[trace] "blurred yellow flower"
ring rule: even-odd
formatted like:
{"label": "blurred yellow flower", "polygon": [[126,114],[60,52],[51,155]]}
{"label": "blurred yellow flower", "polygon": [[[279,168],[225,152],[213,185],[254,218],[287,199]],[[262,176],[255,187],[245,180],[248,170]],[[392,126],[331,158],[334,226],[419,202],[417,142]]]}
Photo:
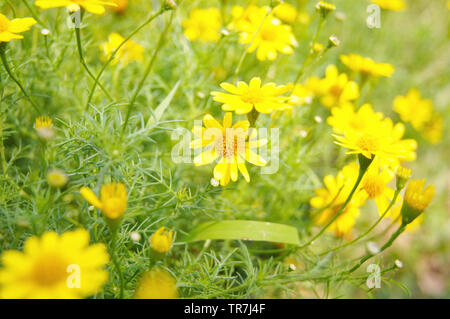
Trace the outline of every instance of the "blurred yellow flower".
{"label": "blurred yellow flower", "polygon": [[171,249],[173,240],[173,232],[171,232],[165,229],[165,227],[160,227],[150,238],[150,244],[153,250],[154,250],[160,253],[165,253],[169,251]]}
{"label": "blurred yellow flower", "polygon": [[136,288],[134,298],[137,299],[174,299],[178,298],[178,294],[175,279],[165,270],[161,268],[157,268],[147,272],[142,275]]}
{"label": "blurred yellow flower", "polygon": [[442,139],[443,123],[443,119],[441,115],[437,113],[434,113],[431,118],[424,126],[422,130],[422,135],[423,133],[424,138],[431,142],[432,144],[436,144],[440,142]]}
{"label": "blurred yellow flower", "polygon": [[398,113],[400,117],[403,122],[409,122],[417,130],[422,130],[425,124],[430,121],[433,111],[433,104],[431,100],[427,99],[422,99],[420,93],[417,89],[413,88],[409,90],[406,96],[398,96],[394,99],[393,106],[394,111]]}
{"label": "blurred yellow flower", "polygon": [[61,7],[65,7],[72,11],[79,11],[80,7],[91,13],[96,14],[104,14],[105,10],[104,6],[110,6],[117,7],[117,4],[112,1],[90,0],[36,0],[34,4],[42,9],[58,8]]}
{"label": "blurred yellow flower", "polygon": [[267,162],[258,154],[254,150],[266,144],[267,140],[257,140],[257,134],[256,129],[249,130],[250,123],[247,121],[239,121],[232,125],[232,112],[227,112],[224,117],[222,125],[209,114],[204,116],[203,121],[206,128],[194,126],[193,133],[197,138],[191,144],[191,148],[202,148],[202,153],[198,155],[194,158],[194,165],[199,166],[208,164],[218,159],[219,160],[214,169],[214,178],[223,186],[227,185],[230,180],[237,181],[239,170],[247,182],[251,180],[245,164],[246,161],[257,166],[265,166]]}
{"label": "blurred yellow flower", "polygon": [[290,4],[286,2],[283,2],[277,6],[273,9],[273,14],[278,18],[286,22],[290,23],[294,23],[298,15],[298,13],[295,7]]}
{"label": "blurred yellow flower", "polygon": [[116,7],[112,7],[111,10],[119,14],[122,14],[127,10],[129,2],[128,0],[111,0],[117,5]]}
{"label": "blurred yellow flower", "polygon": [[49,185],[56,188],[60,188],[66,185],[69,179],[67,175],[63,170],[59,169],[53,169],[49,170],[46,176],[47,181]]}
{"label": "blurred yellow flower", "polygon": [[222,83],[221,87],[229,93],[225,93],[216,91],[211,92],[211,95],[215,98],[212,100],[223,103],[222,108],[225,111],[234,111],[238,114],[244,114],[248,113],[254,109],[261,113],[270,113],[276,110],[283,110],[290,107],[287,103],[289,97],[281,95],[289,91],[292,87],[291,85],[279,86],[273,83],[268,83],[262,86],[260,77],[253,77],[248,85],[245,82],[239,81],[236,86],[229,83]]}
{"label": "blurred yellow flower", "polygon": [[[130,39],[118,50],[111,64],[117,64],[119,61],[125,66],[134,61],[142,62],[144,59],[143,55],[144,49],[141,45],[135,42]],[[108,36],[108,41],[100,44],[100,50],[102,51],[104,60],[108,60],[121,44],[125,39],[124,37],[117,33],[113,33]]]}
{"label": "blurred yellow flower", "polygon": [[370,104],[363,104],[356,112],[354,106],[350,103],[346,103],[339,107],[333,107],[331,110],[331,116],[327,118],[327,122],[333,129],[335,133],[342,134],[346,131],[352,130],[355,131],[361,131],[365,129],[370,126],[373,121],[379,121],[383,118],[383,114],[380,112],[375,112]]}
{"label": "blurred yellow flower", "polygon": [[317,80],[316,78],[312,78],[308,79],[306,86],[313,92],[315,96],[320,96],[320,100],[321,104],[328,108],[342,105],[358,98],[359,96],[359,88],[357,83],[353,81],[349,81],[347,74],[343,73],[339,74],[336,66],[332,65],[329,65],[326,70],[325,78]]}
{"label": "blurred yellow flower", "polygon": [[332,4],[328,3],[324,1],[319,1],[316,5],[315,7],[317,11],[319,11],[323,17],[325,17],[331,12],[335,10],[336,10],[336,6]]}
{"label": "blurred yellow flower", "polygon": [[405,192],[404,197],[403,205],[401,210],[402,220],[402,225],[408,225],[421,215],[424,210],[428,207],[432,200],[434,196],[435,189],[433,185],[429,185],[425,188],[425,179],[421,180],[412,180],[409,182]]}
{"label": "blurred yellow flower", "polygon": [[340,58],[343,64],[344,64],[351,70],[355,72],[360,72],[362,75],[367,76],[379,77],[382,76],[387,77],[391,77],[394,71],[394,67],[390,64],[386,63],[378,63],[373,61],[372,59],[363,57],[357,54],[350,54],[348,55],[341,55]]}
{"label": "blurred yellow flower", "polygon": [[121,217],[125,211],[127,206],[127,196],[125,186],[121,183],[112,182],[112,183],[102,186],[101,191],[101,198],[99,199],[92,190],[86,187],[82,187],[80,191],[82,196],[92,205],[102,211],[105,216],[111,220],[115,220]]}
{"label": "blurred yellow flower", "polygon": [[184,34],[190,41],[199,40],[202,42],[217,42],[220,38],[220,30],[222,26],[222,19],[220,11],[216,8],[210,8],[206,9],[193,9],[189,14],[189,18],[183,21],[182,24],[184,28]]}
{"label": "blurred yellow flower", "polygon": [[253,21],[258,20],[262,21],[267,14],[270,9],[266,6],[262,7],[259,7],[255,5],[250,5],[245,8],[238,5],[234,5],[231,10],[232,20],[227,27],[231,30],[242,32],[251,32],[253,29]]}
{"label": "blurred yellow flower", "polygon": [[84,228],[73,231],[68,231],[60,235],[54,232],[46,232],[40,237],[30,237],[25,241],[23,252],[12,250],[3,251],[2,262],[3,267],[0,271],[0,298],[39,299],[81,298],[91,296],[100,290],[108,278],[108,273],[104,268],[109,261],[109,257],[106,248],[103,244],[97,244],[89,245],[89,234]]}
{"label": "blurred yellow flower", "polygon": [[405,4],[404,0],[372,0],[373,3],[378,5],[379,6],[383,9],[395,11],[401,11],[405,10],[406,6],[406,2]]}
{"label": "blurred yellow flower", "polygon": [[[356,181],[359,171],[359,165],[353,162],[345,166],[336,176],[328,175],[324,177],[325,188],[315,189],[316,196],[310,199],[310,205],[318,211],[317,215],[314,219],[314,222],[319,225],[326,225],[339,211],[349,195]],[[356,218],[361,214],[359,209],[365,202],[368,195],[364,192],[357,191],[342,213],[327,229],[329,231],[334,231],[336,236],[348,238],[355,223]]]}
{"label": "blurred yellow flower", "polygon": [[4,15],[0,13],[0,43],[5,42],[9,42],[14,39],[23,39],[23,36],[19,34],[29,30],[31,26],[32,26],[38,22],[32,18],[23,18],[10,20]]}
{"label": "blurred yellow flower", "polygon": [[296,84],[290,96],[289,95],[289,99],[288,103],[291,105],[295,106],[299,106],[307,104],[311,104],[314,97],[314,93],[305,85],[301,84]]}

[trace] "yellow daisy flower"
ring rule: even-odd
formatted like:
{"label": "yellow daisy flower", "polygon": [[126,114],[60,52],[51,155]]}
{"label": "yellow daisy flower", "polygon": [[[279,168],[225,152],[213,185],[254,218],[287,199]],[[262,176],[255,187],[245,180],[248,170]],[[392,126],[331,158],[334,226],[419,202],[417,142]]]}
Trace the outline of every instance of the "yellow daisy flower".
{"label": "yellow daisy flower", "polygon": [[109,261],[109,257],[106,248],[103,244],[97,244],[89,245],[89,234],[84,228],[73,231],[68,231],[60,235],[54,232],[46,232],[40,237],[30,237],[25,241],[23,252],[12,250],[4,251],[1,257],[3,266],[0,270],[0,298],[37,299],[81,298],[91,296],[100,290],[108,278],[108,273],[104,268]]}
{"label": "yellow daisy flower", "polygon": [[336,144],[340,145],[351,150],[346,154],[361,154],[370,159],[376,156],[381,159],[389,161],[410,160],[416,159],[414,151],[418,143],[414,140],[401,140],[404,130],[404,126],[400,123],[394,126],[392,121],[388,118],[381,121],[375,121],[369,124],[366,128],[357,131],[353,130],[347,130],[340,134],[335,134]]}
{"label": "yellow daisy flower", "polygon": [[434,196],[435,191],[434,186],[430,185],[426,187],[425,186],[426,179],[421,180],[411,180],[408,184],[404,196],[404,200],[403,205],[401,210],[402,220],[402,225],[407,225],[414,221],[418,217],[422,214],[424,210],[428,207],[432,200]]}
{"label": "yellow daisy flower", "polygon": [[[324,177],[325,188],[315,189],[316,196],[310,199],[310,205],[318,210],[317,216],[314,217],[314,222],[319,225],[326,225],[339,211],[349,195],[356,181],[359,171],[359,166],[355,163],[350,163],[343,168],[336,176],[328,175]],[[363,206],[368,195],[364,192],[360,192],[356,191],[355,194],[342,213],[327,229],[329,231],[334,231],[336,236],[348,238],[355,223],[356,218],[360,215],[359,207]]]}
{"label": "yellow daisy flower", "polygon": [[245,8],[238,5],[234,5],[231,10],[232,21],[227,25],[228,29],[237,31],[242,32],[251,32],[253,29],[253,21],[259,20],[262,21],[267,14],[269,7],[265,6],[263,7],[259,7],[255,5],[250,5]]}
{"label": "yellow daisy flower", "polygon": [[[111,64],[117,64],[119,61],[125,66],[134,61],[143,62],[144,58],[143,56],[144,48],[139,44],[129,39],[117,52],[114,59]],[[104,60],[108,60],[114,52],[126,38],[117,33],[113,33],[108,36],[108,41],[100,44],[100,50],[102,51]]]}
{"label": "yellow daisy flower", "polygon": [[274,8],[273,13],[276,17],[288,23],[293,23],[295,22],[298,15],[298,13],[295,7],[285,1]]}
{"label": "yellow daisy flower", "polygon": [[55,136],[55,132],[52,125],[52,120],[50,117],[46,116],[40,116],[35,119],[35,122],[34,127],[39,137],[44,140],[50,140]]}
{"label": "yellow daisy flower", "polygon": [[113,182],[107,185],[103,185],[101,189],[101,195],[100,200],[92,190],[86,187],[82,187],[80,191],[82,196],[88,201],[88,203],[101,210],[104,215],[108,218],[112,220],[116,220],[120,218],[124,213],[127,207],[127,197],[126,190],[124,184],[120,183]]}
{"label": "yellow daisy flower", "polygon": [[9,42],[14,39],[23,39],[23,36],[19,34],[29,30],[31,26],[32,26],[38,22],[32,18],[23,18],[10,20],[4,15],[0,13],[0,43],[5,42]]}
{"label": "yellow daisy flower", "polygon": [[108,6],[117,7],[117,4],[112,1],[90,0],[36,0],[34,4],[42,9],[46,9],[64,7],[68,8],[72,12],[78,11],[81,7],[82,8],[91,13],[96,14],[104,14],[105,10],[104,6]]}
{"label": "yellow daisy flower", "polygon": [[173,240],[173,232],[168,231],[164,228],[166,227],[160,227],[150,238],[150,244],[153,250],[154,250],[160,253],[165,253],[169,251],[171,249]]}
{"label": "yellow daisy flower", "polygon": [[406,2],[405,4],[404,0],[372,0],[373,3],[378,5],[379,6],[383,9],[395,11],[404,11],[406,7]]}
{"label": "yellow daisy flower", "polygon": [[[388,186],[389,182],[393,179],[393,174],[386,170],[385,169],[381,170],[380,169],[379,161],[375,159],[373,163],[369,167],[361,183],[361,189],[366,193],[368,198],[374,200],[378,209],[379,214],[382,215],[385,211],[389,205],[394,196],[395,190]],[[388,212],[386,216],[390,213]]]}
{"label": "yellow daisy flower", "polygon": [[245,161],[257,166],[265,166],[267,162],[259,155],[254,150],[266,144],[268,140],[257,140],[257,134],[255,129],[249,130],[250,123],[247,121],[240,121],[232,125],[232,112],[227,112],[224,117],[222,125],[209,114],[204,116],[203,121],[205,128],[201,127],[193,127],[194,134],[197,138],[191,144],[191,148],[202,148],[203,152],[194,158],[194,164],[197,166],[205,165],[217,160],[219,160],[214,169],[214,178],[223,186],[227,185],[230,180],[237,181],[239,170],[247,182],[251,180],[245,164]]}
{"label": "yellow daisy flower", "polygon": [[357,54],[351,54],[347,55],[341,55],[340,58],[343,64],[344,64],[351,70],[355,72],[359,72],[365,76],[369,76],[378,77],[382,76],[387,77],[391,77],[394,71],[394,67],[390,64],[386,63],[378,63],[369,58],[363,57]]}
{"label": "yellow daisy flower", "polygon": [[325,78],[317,80],[310,78],[306,85],[309,89],[313,91],[316,96],[321,96],[320,100],[321,104],[328,108],[341,105],[350,101],[357,99],[359,96],[359,88],[357,83],[353,81],[349,81],[347,74],[343,73],[339,74],[337,67],[333,65],[329,65],[326,70]]}
{"label": "yellow daisy flower", "polygon": [[406,96],[398,96],[394,99],[393,106],[394,111],[398,113],[400,117],[403,122],[409,122],[416,130],[420,130],[424,127],[425,123],[429,122],[432,116],[433,110],[433,104],[431,100],[427,99],[422,99],[420,93],[417,89],[413,88],[409,90]]}
{"label": "yellow daisy flower", "polygon": [[236,86],[229,83],[222,83],[220,86],[229,93],[225,93],[216,91],[211,92],[211,95],[215,98],[212,100],[223,103],[222,108],[225,111],[234,111],[238,114],[244,114],[248,113],[254,109],[260,113],[270,113],[276,110],[283,110],[290,107],[287,101],[289,97],[281,95],[289,91],[292,87],[291,85],[279,86],[273,83],[268,83],[262,86],[260,77],[256,77],[251,79],[250,83],[247,85],[244,81],[239,81]]}
{"label": "yellow daisy flower", "polygon": [[356,112],[352,103],[346,103],[339,107],[333,107],[331,110],[331,116],[327,118],[327,122],[333,129],[335,133],[342,134],[346,131],[352,130],[355,131],[361,131],[365,129],[371,125],[374,121],[378,121],[382,120],[383,116],[382,112],[375,112],[370,104],[363,104]]}
{"label": "yellow daisy flower", "polygon": [[222,26],[222,18],[220,12],[217,8],[209,8],[207,9],[193,9],[189,14],[189,18],[182,23],[184,30],[184,34],[190,41],[199,40],[202,42],[217,42],[220,38],[220,30]]}
{"label": "yellow daisy flower", "polygon": [[252,22],[251,32],[240,32],[239,42],[243,44],[251,44],[247,51],[250,53],[256,51],[256,56],[258,60],[263,61],[268,60],[272,61],[276,59],[278,52],[289,55],[294,53],[293,47],[296,47],[298,44],[290,26],[282,24],[281,21],[270,15],[270,16],[266,18],[261,27],[262,20],[256,19],[258,20]]}
{"label": "yellow daisy flower", "polygon": [[178,294],[176,284],[176,280],[172,276],[172,275],[165,270],[161,268],[157,268],[144,273],[141,277],[138,284],[134,294],[135,299],[174,299],[178,298]]}

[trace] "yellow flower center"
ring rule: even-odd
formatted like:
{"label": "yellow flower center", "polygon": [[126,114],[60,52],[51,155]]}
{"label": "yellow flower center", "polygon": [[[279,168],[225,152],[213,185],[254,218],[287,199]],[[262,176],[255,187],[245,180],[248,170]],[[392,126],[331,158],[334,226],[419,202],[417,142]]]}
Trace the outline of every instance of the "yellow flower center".
{"label": "yellow flower center", "polygon": [[0,33],[7,31],[9,28],[9,20],[4,16],[0,14]]}
{"label": "yellow flower center", "polygon": [[342,92],[342,88],[338,85],[336,84],[332,86],[331,87],[329,91],[333,96],[338,97],[340,96]]}
{"label": "yellow flower center", "polygon": [[44,286],[52,286],[64,280],[68,277],[67,268],[68,264],[60,256],[51,254],[41,256],[35,264],[32,271],[32,277],[35,282],[39,285]]}
{"label": "yellow flower center", "polygon": [[360,149],[368,152],[371,153],[379,149],[379,145],[380,143],[377,137],[368,135],[361,135],[357,141],[356,144]]}
{"label": "yellow flower center", "polygon": [[386,186],[382,178],[378,176],[374,175],[368,175],[363,185],[363,189],[368,193],[369,198],[373,199],[378,197],[383,194],[384,191]]}
{"label": "yellow flower center", "polygon": [[246,92],[242,94],[241,98],[244,102],[249,103],[254,105],[263,101],[264,99],[264,97],[261,90],[259,89],[255,89],[249,88]]}
{"label": "yellow flower center", "polygon": [[261,30],[261,38],[265,41],[271,42],[275,42],[277,38],[277,34],[274,29],[269,27],[266,27]]}

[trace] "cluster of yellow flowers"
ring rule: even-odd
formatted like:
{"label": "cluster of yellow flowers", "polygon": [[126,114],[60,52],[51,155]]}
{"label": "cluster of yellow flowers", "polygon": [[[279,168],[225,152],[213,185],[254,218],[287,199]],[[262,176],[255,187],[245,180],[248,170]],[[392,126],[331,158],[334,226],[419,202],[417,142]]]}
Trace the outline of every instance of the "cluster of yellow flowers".
{"label": "cluster of yellow flowers", "polygon": [[410,123],[414,129],[422,133],[423,136],[433,144],[440,142],[442,135],[443,121],[442,116],[434,111],[432,101],[428,99],[422,99],[420,93],[417,89],[413,88],[409,90],[406,96],[398,96],[394,99],[393,106],[394,111],[399,114],[400,117],[403,122]]}
{"label": "cluster of yellow flowers", "polygon": [[[278,6],[273,9],[269,7],[259,7],[255,5],[250,5],[245,8],[241,6],[234,6],[231,12],[232,20],[227,27],[230,31],[234,31],[239,33],[239,42],[248,46],[248,52],[256,52],[257,59],[261,61],[268,60],[275,60],[278,52],[285,54],[293,54],[293,47],[297,46],[297,42],[292,31],[292,27],[287,24],[283,24],[281,20],[291,23],[296,21],[298,14],[297,9],[286,3]],[[217,41],[221,38],[222,16],[219,10],[215,8],[209,8],[207,9],[193,9],[190,13],[188,19],[183,22],[184,34],[190,41],[199,40],[203,42],[213,42]]]}

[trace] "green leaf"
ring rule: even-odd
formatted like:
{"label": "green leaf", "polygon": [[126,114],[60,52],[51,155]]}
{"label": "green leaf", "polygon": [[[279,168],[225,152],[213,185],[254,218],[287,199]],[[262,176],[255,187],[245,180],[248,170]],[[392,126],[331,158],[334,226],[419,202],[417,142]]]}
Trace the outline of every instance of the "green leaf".
{"label": "green leaf", "polygon": [[153,113],[153,116],[150,117],[147,123],[147,127],[149,127],[154,124],[154,123],[159,121],[172,100],[180,84],[181,80],[179,80],[172,89],[167,96],[157,107]]}
{"label": "green leaf", "polygon": [[211,222],[202,224],[196,228],[185,238],[184,242],[191,242],[203,240],[232,239],[263,241],[299,245],[298,230],[294,227],[282,224],[255,221],[237,220],[231,220],[227,221]]}

